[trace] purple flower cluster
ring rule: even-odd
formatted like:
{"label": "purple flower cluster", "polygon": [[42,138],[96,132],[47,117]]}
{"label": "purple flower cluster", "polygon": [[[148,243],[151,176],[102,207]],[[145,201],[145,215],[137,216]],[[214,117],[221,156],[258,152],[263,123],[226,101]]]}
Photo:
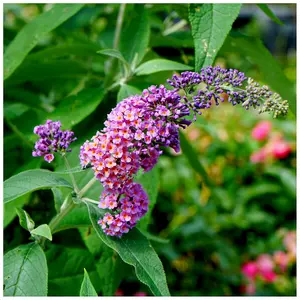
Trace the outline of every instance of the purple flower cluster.
{"label": "purple flower cluster", "polygon": [[54,122],[51,120],[47,120],[45,124],[34,127],[34,133],[40,136],[40,138],[35,144],[35,149],[32,153],[33,157],[43,156],[45,160],[49,163],[54,159],[53,153],[58,152],[62,153],[72,151],[68,148],[71,143],[77,139],[74,135],[74,132],[68,130],[64,131],[60,130],[62,124],[58,121]]}
{"label": "purple flower cluster", "polygon": [[148,210],[149,201],[147,195],[140,184],[133,183],[124,189],[124,197],[116,196],[118,195],[106,190],[101,195],[99,207],[104,209],[108,208],[113,210],[114,214],[106,213],[103,218],[98,221],[103,230],[107,235],[121,237],[123,233],[127,233],[130,229],[134,227],[140,219],[140,218],[144,216]]}
{"label": "purple flower cluster", "polygon": [[171,147],[178,153],[180,149],[179,136],[179,127],[184,128],[192,123],[189,118],[192,111],[196,118],[196,113],[201,114],[201,110],[211,107],[213,101],[217,105],[225,100],[225,96],[234,105],[240,103],[256,107],[255,100],[261,96],[268,96],[269,92],[257,94],[254,86],[249,88],[249,84],[253,84],[249,78],[247,89],[241,89],[246,80],[244,73],[231,69],[227,70],[219,67],[205,67],[199,73],[193,72],[184,72],[179,75],[174,75],[171,80],[166,81],[175,89],[169,90],[162,85],[148,87],[142,94],[126,98],[115,107],[108,116],[104,129],[82,145],[80,152],[80,159],[82,167],[91,166],[97,179],[101,182],[105,189],[100,198],[99,208],[110,209],[112,213],[107,213],[104,218],[100,219],[99,223],[106,234],[119,237],[133,227],[140,218],[148,211],[148,198],[141,185],[134,183],[134,177],[140,168],[147,172],[153,168],[162,152],[162,147]]}

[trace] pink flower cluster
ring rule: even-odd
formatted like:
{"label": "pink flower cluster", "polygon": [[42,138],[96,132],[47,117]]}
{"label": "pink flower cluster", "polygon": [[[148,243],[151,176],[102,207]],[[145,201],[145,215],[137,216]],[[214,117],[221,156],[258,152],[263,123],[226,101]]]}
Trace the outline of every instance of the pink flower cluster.
{"label": "pink flower cluster", "polygon": [[130,229],[134,227],[139,219],[144,216],[148,209],[149,201],[147,195],[140,184],[132,183],[123,191],[125,196],[121,198],[120,196],[107,190],[103,192],[100,198],[100,202],[99,207],[103,209],[108,208],[119,213],[114,214],[106,213],[103,218],[98,221],[103,230],[107,235],[120,237],[123,233],[127,233]]}
{"label": "pink flower cluster", "polygon": [[252,138],[258,141],[263,141],[268,138],[267,142],[257,151],[253,153],[250,158],[251,162],[256,163],[262,163],[268,160],[275,159],[284,159],[288,157],[292,150],[290,144],[286,141],[284,139],[282,135],[277,133],[271,135],[272,123],[269,121],[260,121],[255,127],[252,131]]}
{"label": "pink flower cluster", "polygon": [[287,251],[282,251],[280,250],[273,253],[273,255],[267,254],[262,254],[257,257],[256,260],[247,262],[242,266],[241,271],[247,280],[247,283],[244,290],[248,294],[255,294],[256,290],[256,283],[260,280],[267,284],[274,283],[279,275],[287,271],[289,265],[295,262],[296,244],[296,235],[295,231],[291,231],[286,234],[283,242]]}
{"label": "pink flower cluster", "polygon": [[[157,162],[159,157],[162,153],[161,146],[169,146],[177,152],[180,150],[178,128],[191,124],[182,118],[190,113],[187,105],[180,102],[181,98],[175,90],[169,91],[162,85],[158,87],[151,86],[148,90],[144,90],[141,96],[137,95],[128,98],[119,103],[111,112],[105,122],[105,128],[94,136],[91,141],[86,141],[81,148],[80,159],[82,167],[91,165],[96,177],[101,182],[105,189],[100,199],[99,207],[112,210],[113,214],[109,214],[99,221],[105,233],[111,235],[120,236],[134,226],[137,221],[148,211],[148,198],[140,185],[133,183],[134,176],[141,167],[146,172],[152,169]],[[129,216],[123,218],[123,214],[129,214]],[[125,198],[119,198],[125,193]]]}

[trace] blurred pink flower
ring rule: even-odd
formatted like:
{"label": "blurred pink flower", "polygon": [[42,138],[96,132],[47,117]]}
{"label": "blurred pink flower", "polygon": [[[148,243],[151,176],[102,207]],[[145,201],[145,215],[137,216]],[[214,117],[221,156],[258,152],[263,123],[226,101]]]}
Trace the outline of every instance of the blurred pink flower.
{"label": "blurred pink flower", "polygon": [[254,279],[258,273],[258,268],[255,262],[251,261],[250,261],[246,263],[242,266],[242,273],[249,279]]}
{"label": "blurred pink flower", "polygon": [[272,123],[269,121],[261,121],[256,125],[252,131],[251,136],[252,134],[252,138],[258,141],[262,141],[263,140],[268,136],[270,132],[272,127]]}
{"label": "blurred pink flower", "polygon": [[292,261],[294,261],[296,257],[296,231],[289,231],[285,236],[283,241],[284,245],[286,248],[288,252],[288,254]]}
{"label": "blurred pink flower", "polygon": [[246,285],[245,290],[246,294],[251,295],[255,294],[256,290],[256,288],[255,283],[251,281],[252,282],[250,282]]}
{"label": "blurred pink flower", "polygon": [[280,251],[276,251],[273,256],[274,260],[275,263],[279,266],[281,271],[284,272],[286,269],[289,262],[289,257],[286,252]]}
{"label": "blurred pink flower", "polygon": [[261,148],[260,150],[251,154],[250,159],[252,163],[257,163],[264,162],[267,157],[267,152],[266,154],[265,148]]}
{"label": "blurred pink flower", "polygon": [[144,292],[138,292],[133,295],[134,296],[146,296],[148,295]]}
{"label": "blurred pink flower", "polygon": [[262,254],[257,258],[256,263],[256,264],[260,273],[265,273],[272,272],[274,268],[274,263],[271,255],[267,254]]}
{"label": "blurred pink flower", "polygon": [[264,281],[270,283],[274,282],[277,276],[275,272],[271,271],[263,271],[262,270],[261,275]]}
{"label": "blurred pink flower", "polygon": [[273,145],[272,153],[275,158],[279,159],[283,159],[287,157],[290,153],[292,149],[291,148],[289,144],[285,141],[276,141]]}

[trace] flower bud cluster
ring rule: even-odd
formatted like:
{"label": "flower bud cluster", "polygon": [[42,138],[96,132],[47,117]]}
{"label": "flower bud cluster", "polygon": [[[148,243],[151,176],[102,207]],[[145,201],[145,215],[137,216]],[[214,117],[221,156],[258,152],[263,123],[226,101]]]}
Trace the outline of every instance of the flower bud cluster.
{"label": "flower bud cluster", "polygon": [[45,160],[49,163],[54,159],[53,153],[59,152],[63,153],[72,151],[68,148],[71,143],[77,139],[74,135],[74,132],[68,130],[64,131],[61,130],[61,125],[60,121],[54,122],[48,119],[44,125],[39,125],[34,128],[34,133],[40,136],[40,138],[35,144],[35,149],[31,154],[36,157],[39,156],[43,156]]}

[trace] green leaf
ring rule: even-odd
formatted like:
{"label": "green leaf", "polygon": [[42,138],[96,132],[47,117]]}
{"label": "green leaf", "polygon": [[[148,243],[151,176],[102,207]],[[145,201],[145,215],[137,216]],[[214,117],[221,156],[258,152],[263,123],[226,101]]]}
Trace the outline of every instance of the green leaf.
{"label": "green leaf", "polygon": [[133,10],[134,11],[130,11],[130,16],[127,17],[127,25],[122,32],[121,35],[119,48],[125,59],[131,64],[132,64],[135,57],[137,54],[137,58],[134,65],[137,65],[142,60],[144,56],[149,43],[150,31],[150,27],[149,23],[147,10],[143,4],[135,4]]}
{"label": "green leaf", "polygon": [[98,296],[98,295],[93,286],[91,282],[88,274],[85,268],[84,270],[84,274],[83,283],[82,281],[80,292],[80,296]]}
{"label": "green leaf", "polygon": [[105,55],[119,59],[120,61],[127,65],[128,65],[128,63],[120,52],[121,51],[119,51],[115,49],[102,49],[104,50],[97,51],[97,53]]}
{"label": "green leaf", "polygon": [[141,91],[137,88],[136,87],[125,84],[122,84],[120,88],[117,97],[117,101],[118,103],[127,98],[130,96],[135,96],[133,95],[141,94]]}
{"label": "green leaf", "polygon": [[8,119],[13,119],[20,116],[30,108],[26,105],[22,103],[4,103],[4,113],[5,117],[10,118]]}
{"label": "green leaf", "polygon": [[45,12],[37,17],[31,22],[24,26],[13,41],[9,45],[6,50],[4,56],[4,79],[8,78],[16,69],[22,62],[26,56],[36,45],[45,35],[54,29],[65,21],[77,12],[83,7],[83,4],[55,4],[50,10]]}
{"label": "green leaf", "polygon": [[234,21],[237,17],[241,8],[241,4],[190,4],[189,9],[189,19],[191,24],[193,37],[195,46],[195,70],[198,71],[203,67],[214,64],[213,63],[216,56],[231,28]]}
{"label": "green leaf", "polygon": [[46,257],[43,251],[39,245],[35,243],[31,243],[26,245],[22,245],[8,252],[4,256],[4,296],[47,296],[47,285],[48,273]]}
{"label": "green leaf", "polygon": [[276,23],[280,25],[283,25],[283,23],[272,11],[267,4],[257,4],[258,7],[271,19]]}
{"label": "green leaf", "polygon": [[86,65],[81,62],[70,59],[60,59],[62,60],[42,61],[38,63],[35,61],[25,61],[16,71],[10,78],[5,81],[5,87],[9,87],[29,81],[37,82],[45,81],[51,79],[79,79],[87,75],[88,70]]}
{"label": "green leaf", "polygon": [[134,266],[137,277],[140,281],[149,286],[153,294],[157,296],[170,296],[162,263],[151,245],[147,239],[135,228],[121,238],[115,238],[105,235],[97,222],[104,215],[103,211],[94,205],[87,203],[89,213],[92,224],[99,237],[106,245],[115,250],[126,263]]}
{"label": "green leaf", "polygon": [[97,293],[99,290],[99,286],[101,282],[96,270],[94,258],[89,251],[85,249],[66,246],[62,246],[51,244],[49,249],[46,251],[46,255],[48,263],[49,275],[49,296],[79,296],[80,288],[82,281],[82,273],[84,268],[88,271],[90,279]]}
{"label": "green leaf", "polygon": [[39,226],[31,231],[31,234],[33,234],[41,236],[46,238],[51,241],[52,241],[52,236],[50,228],[47,224],[43,224]]}
{"label": "green leaf", "polygon": [[158,72],[165,71],[186,70],[190,70],[194,69],[190,66],[173,61],[165,59],[154,59],[141,64],[136,70],[136,75],[140,76],[142,75],[146,75]]}
{"label": "green leaf", "polygon": [[126,269],[130,267],[124,263],[113,249],[109,248],[105,243],[100,240],[97,234],[94,229],[90,227],[79,229],[82,239],[88,249],[95,258],[95,263],[100,279],[101,285],[101,289],[103,296],[113,296],[115,293],[119,285],[122,278],[125,277]]}
{"label": "green leaf", "polygon": [[183,133],[180,130],[180,143],[183,154],[185,155],[189,163],[194,170],[202,177],[206,184],[210,185],[211,181],[207,174],[205,168],[200,161],[196,152]]}
{"label": "green leaf", "polygon": [[103,98],[104,94],[103,89],[93,88],[89,88],[91,89],[86,89],[80,92],[76,95],[68,97],[60,102],[58,106],[53,113],[50,114],[50,119],[55,120],[60,120],[64,128],[70,128],[79,123],[85,118],[93,112],[101,102]]}
{"label": "green leaf", "polygon": [[141,176],[137,177],[137,181],[142,185],[147,194],[149,198],[149,207],[148,211],[144,217],[140,220],[138,224],[138,228],[146,231],[149,223],[150,221],[152,211],[156,203],[158,193],[159,177],[159,171],[157,166],[150,171],[142,174]]}
{"label": "green leaf", "polygon": [[223,52],[235,52],[239,53],[253,64],[255,64],[261,72],[262,76],[262,80],[267,84],[283,98],[288,100],[290,107],[291,112],[296,116],[296,97],[295,88],[293,84],[288,80],[278,62],[263,44],[260,40],[253,38],[243,36],[237,37],[229,36],[226,41]]}
{"label": "green leaf", "polygon": [[30,170],[23,172],[11,177],[5,181],[3,186],[4,192],[4,203],[9,202],[21,196],[34,191],[41,189],[49,189],[53,187],[65,187],[72,188],[71,184],[62,178],[58,176],[52,172],[45,170],[37,169],[39,170]]}
{"label": "green leaf", "polygon": [[25,210],[18,208],[16,208],[17,213],[19,217],[19,221],[21,226],[26,230],[30,231],[35,227],[35,223],[34,222],[30,216]]}

